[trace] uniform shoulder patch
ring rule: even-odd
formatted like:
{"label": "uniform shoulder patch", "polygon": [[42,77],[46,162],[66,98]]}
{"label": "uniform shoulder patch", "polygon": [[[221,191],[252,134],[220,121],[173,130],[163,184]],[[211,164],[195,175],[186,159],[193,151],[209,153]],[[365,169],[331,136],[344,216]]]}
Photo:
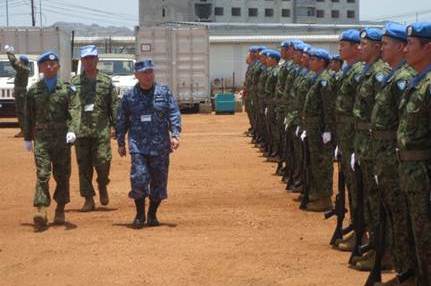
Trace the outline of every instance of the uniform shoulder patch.
{"label": "uniform shoulder patch", "polygon": [[379,82],[381,83],[385,79],[385,75],[383,73],[379,73],[375,75],[375,79]]}
{"label": "uniform shoulder patch", "polygon": [[397,86],[400,91],[404,91],[406,89],[407,85],[407,81],[405,80],[400,80],[397,82]]}

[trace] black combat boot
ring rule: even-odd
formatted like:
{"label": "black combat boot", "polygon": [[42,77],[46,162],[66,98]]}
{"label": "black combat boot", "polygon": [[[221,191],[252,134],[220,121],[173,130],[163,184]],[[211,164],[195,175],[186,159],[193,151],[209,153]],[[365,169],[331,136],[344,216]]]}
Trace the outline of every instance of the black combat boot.
{"label": "black combat boot", "polygon": [[57,225],[61,225],[65,224],[65,204],[63,203],[58,203],[56,208],[55,210],[55,214],[53,222]]}
{"label": "black combat boot", "polygon": [[145,216],[145,198],[140,199],[136,200],[135,199],[136,212],[136,216],[132,223],[132,227],[136,229],[142,229],[144,226],[146,217]]}
{"label": "black combat boot", "polygon": [[160,224],[156,216],[157,210],[159,206],[161,201],[160,200],[154,201],[155,200],[150,200],[150,203],[148,211],[148,215],[147,225],[152,227],[155,226],[159,226]]}

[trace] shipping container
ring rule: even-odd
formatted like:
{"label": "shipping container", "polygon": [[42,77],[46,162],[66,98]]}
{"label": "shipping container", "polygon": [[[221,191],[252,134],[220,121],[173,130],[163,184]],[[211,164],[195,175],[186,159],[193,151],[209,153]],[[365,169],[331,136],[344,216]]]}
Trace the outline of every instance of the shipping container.
{"label": "shipping container", "polygon": [[205,27],[175,26],[144,26],[135,28],[136,44],[136,56],[137,60],[144,58],[152,58],[155,65],[156,80],[169,86],[176,97],[181,108],[192,107],[198,109],[201,104],[201,110],[206,109],[210,102],[209,75],[209,42],[208,29]]}
{"label": "shipping container", "polygon": [[47,50],[51,50],[56,52],[60,58],[60,63],[61,67],[60,72],[60,77],[62,80],[69,81],[71,76],[71,35],[57,27],[51,28],[16,27],[2,28],[0,28],[0,53],[5,54],[4,47],[6,45],[13,46],[16,54],[38,55]]}

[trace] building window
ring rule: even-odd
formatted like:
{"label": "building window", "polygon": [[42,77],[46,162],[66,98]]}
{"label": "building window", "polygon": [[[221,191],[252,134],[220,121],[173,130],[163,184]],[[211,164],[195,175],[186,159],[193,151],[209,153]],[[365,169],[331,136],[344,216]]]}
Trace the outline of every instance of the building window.
{"label": "building window", "polygon": [[282,17],[290,17],[291,15],[291,10],[289,9],[282,9],[281,14]]}
{"label": "building window", "polygon": [[347,18],[354,19],[355,17],[355,11],[351,10],[348,10],[347,13]]}
{"label": "building window", "polygon": [[265,10],[265,17],[273,17],[274,15],[274,10],[269,8],[268,8],[266,9]]}
{"label": "building window", "polygon": [[331,17],[334,18],[339,18],[340,17],[340,13],[339,10],[332,10],[331,13]]}
{"label": "building window", "polygon": [[353,0],[347,0],[347,3],[355,3],[357,1]]}
{"label": "building window", "polygon": [[224,7],[215,7],[215,8],[214,12],[215,16],[223,16],[224,14]]}
{"label": "building window", "polygon": [[311,7],[307,7],[307,16],[312,17],[316,16],[315,15],[315,8]]}
{"label": "building window", "polygon": [[162,17],[165,18],[166,16],[166,8],[163,8],[162,11]]}
{"label": "building window", "polygon": [[335,3],[339,3],[339,0],[331,0],[331,2]]}
{"label": "building window", "polygon": [[251,17],[257,17],[258,15],[258,9],[256,8],[249,8],[248,11],[248,16]]}
{"label": "building window", "polygon": [[325,11],[323,10],[316,10],[316,17],[319,18],[324,18],[325,14]]}
{"label": "building window", "polygon": [[241,16],[241,8],[237,7],[233,7],[231,11],[233,17],[234,16]]}
{"label": "building window", "polygon": [[316,2],[325,2],[325,0],[316,0]]}

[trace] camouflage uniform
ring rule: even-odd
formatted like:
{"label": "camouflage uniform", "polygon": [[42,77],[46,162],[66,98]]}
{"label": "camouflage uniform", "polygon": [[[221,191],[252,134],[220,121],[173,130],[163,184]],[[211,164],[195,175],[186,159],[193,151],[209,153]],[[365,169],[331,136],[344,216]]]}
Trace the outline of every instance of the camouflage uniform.
{"label": "camouflage uniform", "polygon": [[279,142],[280,140],[279,135],[276,129],[275,96],[275,89],[277,82],[279,67],[275,66],[268,68],[268,75],[265,84],[265,104],[267,109],[266,116],[266,128],[268,135],[270,147],[272,153],[276,152],[278,155],[279,149]]}
{"label": "camouflage uniform", "polygon": [[30,71],[29,67],[18,60],[13,53],[7,52],[8,58],[13,68],[15,69],[16,73],[14,81],[14,95],[16,107],[16,112],[20,129],[23,130],[23,126],[24,106],[26,91],[27,91],[28,79]]}
{"label": "camouflage uniform", "polygon": [[170,136],[179,138],[181,130],[181,115],[175,98],[171,93],[168,87],[156,83],[152,90],[148,91],[144,91],[137,85],[123,96],[118,112],[117,123],[117,138],[119,146],[125,146],[125,136],[128,132],[128,143],[129,149],[132,159],[132,167],[130,177],[132,189],[128,197],[138,200],[150,196],[151,201],[159,201],[167,198],[167,186],[170,148]]}
{"label": "camouflage uniform", "polygon": [[259,135],[263,138],[265,144],[268,144],[268,135],[266,128],[266,119],[265,110],[266,106],[265,93],[265,85],[269,74],[269,70],[267,66],[263,65],[262,65],[261,69],[262,69],[260,73],[258,73],[258,78],[256,83],[257,85],[257,91],[258,113],[258,120],[257,124],[258,124]]}
{"label": "camouflage uniform", "polygon": [[415,77],[404,93],[399,107],[400,111],[399,125],[397,133],[397,143],[399,150],[399,170],[401,190],[406,198],[407,205],[409,213],[409,228],[405,231],[413,233],[410,241],[414,242],[415,250],[418,266],[416,275],[420,277],[418,285],[430,285],[431,281],[431,204],[430,198],[431,184],[431,127],[430,123],[431,111],[431,66],[428,66],[425,70]]}
{"label": "camouflage uniform", "polygon": [[384,205],[389,226],[389,231],[392,235],[390,243],[394,263],[397,272],[402,273],[414,268],[414,250],[409,242],[408,224],[407,204],[401,191],[398,173],[398,163],[395,152],[396,142],[396,132],[399,121],[399,112],[398,108],[402,94],[406,88],[408,83],[416,73],[413,69],[403,62],[399,66],[394,69],[389,76],[385,79],[381,89],[377,94],[375,100],[375,104],[371,114],[372,140],[372,145],[373,157],[375,160],[375,173],[378,178],[378,190]]}
{"label": "camouflage uniform", "polygon": [[345,177],[346,183],[349,193],[350,211],[352,222],[354,218],[353,214],[356,212],[357,204],[356,200],[357,196],[355,189],[354,182],[355,182],[354,175],[350,167],[350,155],[353,151],[353,124],[352,111],[355,98],[356,88],[357,84],[355,80],[359,75],[363,68],[363,64],[359,62],[350,66],[346,66],[343,70],[337,83],[337,95],[335,101],[335,111],[334,109],[336,124],[336,137],[339,150],[342,154],[341,159],[341,164]]}
{"label": "camouflage uniform", "polygon": [[34,140],[34,153],[37,172],[36,192],[34,198],[34,207],[49,207],[51,200],[49,190],[49,181],[51,174],[51,168],[55,180],[57,184],[54,195],[54,200],[59,204],[65,204],[70,201],[69,188],[69,181],[71,169],[70,147],[66,142],[66,135],[68,131],[72,132],[77,129],[70,120],[70,113],[76,102],[76,96],[70,86],[58,80],[55,89],[50,93],[43,79],[31,87],[27,94],[25,102],[25,111],[23,124],[24,134],[24,140],[29,141]]}
{"label": "camouflage uniform", "polygon": [[96,80],[88,79],[84,73],[73,78],[72,83],[76,89],[80,104],[75,106],[76,110],[72,119],[79,128],[76,133],[77,137],[75,145],[79,171],[80,192],[81,196],[89,198],[94,196],[95,192],[92,184],[93,172],[94,167],[97,173],[97,181],[99,189],[105,188],[109,181],[110,162],[112,158],[110,142],[110,128],[115,126],[116,114],[118,103],[118,99],[111,80],[108,75],[98,71]]}
{"label": "camouflage uniform", "polygon": [[249,120],[252,129],[256,129],[255,128],[253,120],[253,97],[252,92],[253,94],[252,87],[252,77],[255,66],[257,62],[258,61],[254,61],[254,62],[249,64],[245,75],[244,89],[245,93],[245,100],[244,98],[245,105],[245,109],[247,113]]}
{"label": "camouflage uniform", "polygon": [[333,145],[331,141],[323,145],[322,134],[325,132],[333,133],[334,124],[333,113],[333,78],[327,70],[323,70],[320,74],[315,76],[316,78],[313,85],[307,94],[303,110],[303,120],[305,129],[307,133],[310,157],[310,195],[313,199],[330,198],[332,195],[332,179],[333,175],[332,160],[332,155]]}
{"label": "camouflage uniform", "polygon": [[380,219],[380,200],[378,195],[376,182],[374,176],[374,161],[372,156],[370,130],[371,126],[370,122],[371,118],[371,112],[375,101],[375,97],[381,86],[385,78],[390,73],[390,67],[380,59],[369,65],[365,65],[365,67],[359,76],[355,79],[357,86],[357,91],[353,108],[353,116],[355,125],[354,146],[354,150],[357,160],[359,160],[363,176],[362,179],[364,195],[364,213],[366,222],[368,227],[371,232],[378,226]]}

